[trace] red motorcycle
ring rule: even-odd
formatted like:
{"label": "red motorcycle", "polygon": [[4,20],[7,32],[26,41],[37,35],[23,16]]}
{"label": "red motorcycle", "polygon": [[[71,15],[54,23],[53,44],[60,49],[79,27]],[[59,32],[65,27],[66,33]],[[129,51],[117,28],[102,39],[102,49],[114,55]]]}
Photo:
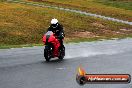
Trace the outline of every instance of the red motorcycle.
{"label": "red motorcycle", "polygon": [[58,57],[61,61],[64,57],[65,55],[65,47],[59,47],[61,46],[60,43],[52,31],[48,31],[43,37],[43,41],[45,45],[44,54],[44,58],[45,56],[46,61],[50,61],[51,57],[52,58]]}

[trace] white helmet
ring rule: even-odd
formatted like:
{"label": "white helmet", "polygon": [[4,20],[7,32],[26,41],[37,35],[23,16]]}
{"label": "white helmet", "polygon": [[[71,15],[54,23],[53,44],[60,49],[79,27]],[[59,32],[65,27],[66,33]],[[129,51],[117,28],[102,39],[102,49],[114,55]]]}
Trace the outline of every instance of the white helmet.
{"label": "white helmet", "polygon": [[55,28],[58,26],[58,20],[54,18],[54,19],[51,20],[51,25],[54,29]]}

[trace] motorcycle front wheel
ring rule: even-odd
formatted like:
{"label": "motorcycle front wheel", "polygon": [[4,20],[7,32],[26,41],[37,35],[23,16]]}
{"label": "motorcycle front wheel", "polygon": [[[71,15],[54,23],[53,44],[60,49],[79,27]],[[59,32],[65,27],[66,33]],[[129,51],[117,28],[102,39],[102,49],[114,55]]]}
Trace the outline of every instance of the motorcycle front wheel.
{"label": "motorcycle front wheel", "polygon": [[44,56],[46,61],[49,62],[52,56],[52,51],[49,49],[52,47],[46,46],[45,47],[44,52]]}

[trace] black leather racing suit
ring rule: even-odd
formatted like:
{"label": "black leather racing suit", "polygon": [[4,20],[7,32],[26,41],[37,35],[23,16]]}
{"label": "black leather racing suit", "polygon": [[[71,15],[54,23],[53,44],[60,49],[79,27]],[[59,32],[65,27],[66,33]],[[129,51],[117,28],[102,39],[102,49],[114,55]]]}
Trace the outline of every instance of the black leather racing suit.
{"label": "black leather racing suit", "polygon": [[50,27],[49,26],[48,31],[51,31],[56,34],[54,35],[58,37],[57,38],[59,41],[61,45],[61,47],[64,47],[63,43],[63,39],[65,35],[64,34],[63,26],[62,25],[58,23],[58,26],[55,28],[51,27],[53,26],[51,24]]}

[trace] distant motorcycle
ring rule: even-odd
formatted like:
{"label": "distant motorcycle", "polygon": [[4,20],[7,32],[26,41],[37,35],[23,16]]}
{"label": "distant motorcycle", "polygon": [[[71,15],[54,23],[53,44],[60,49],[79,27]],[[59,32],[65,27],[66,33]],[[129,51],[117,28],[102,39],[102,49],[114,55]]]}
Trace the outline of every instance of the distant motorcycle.
{"label": "distant motorcycle", "polygon": [[51,57],[52,58],[58,57],[61,61],[64,57],[65,55],[65,47],[60,47],[60,43],[52,31],[48,31],[45,35],[44,33],[43,40],[43,41],[45,45],[44,54],[44,58],[45,56],[46,61],[50,61]]}

